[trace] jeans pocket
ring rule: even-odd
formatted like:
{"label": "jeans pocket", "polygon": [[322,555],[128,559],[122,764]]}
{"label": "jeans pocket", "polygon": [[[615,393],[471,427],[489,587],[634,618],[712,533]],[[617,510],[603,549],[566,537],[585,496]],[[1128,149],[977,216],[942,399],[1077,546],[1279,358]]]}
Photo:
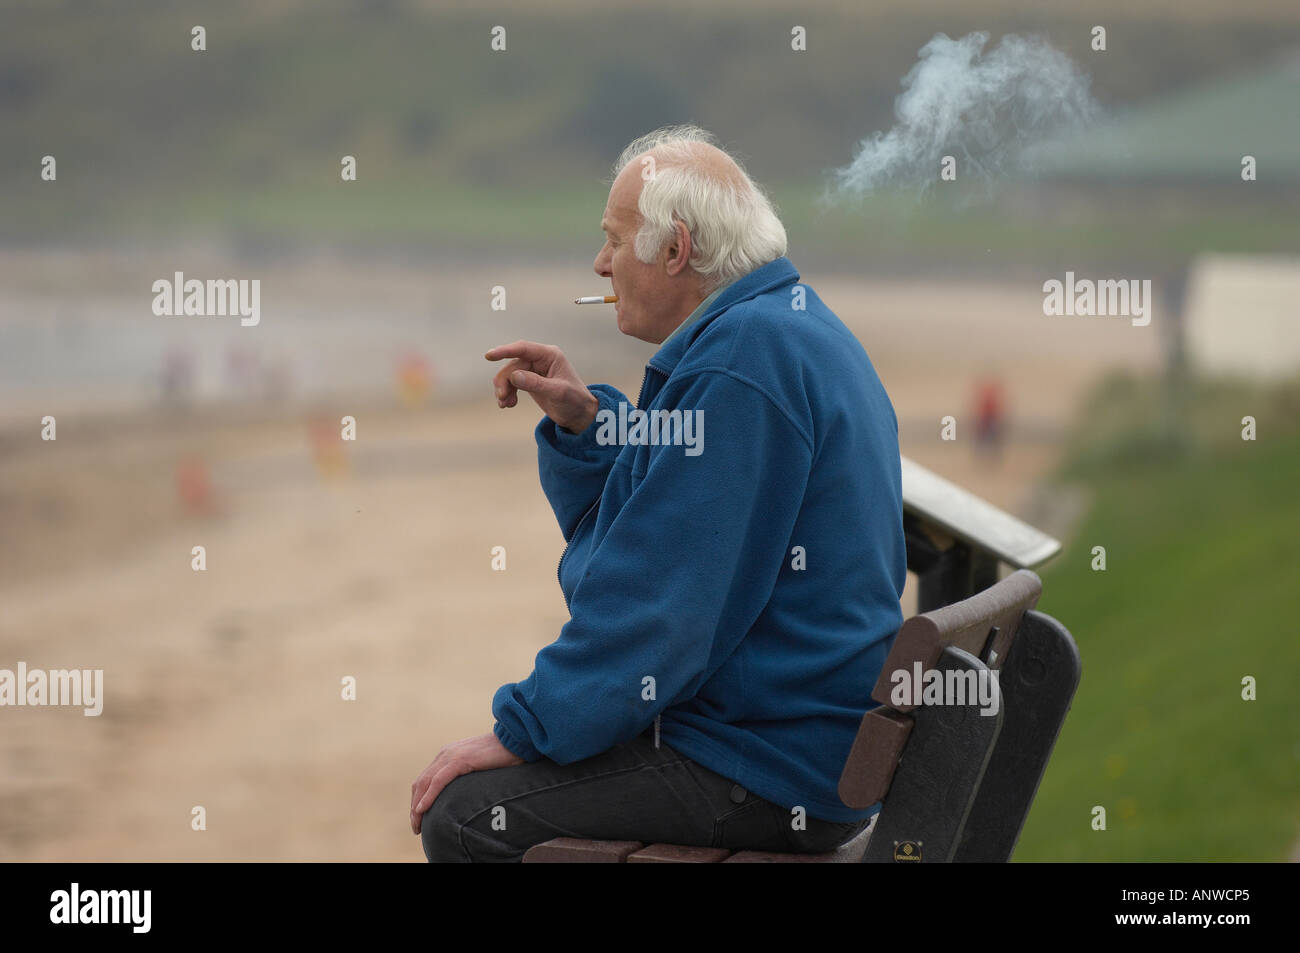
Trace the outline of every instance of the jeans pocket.
{"label": "jeans pocket", "polygon": [[747,801],[715,819],[713,846],[736,850],[774,850],[779,851],[783,849],[781,833],[772,813],[773,807],[769,802],[750,794]]}

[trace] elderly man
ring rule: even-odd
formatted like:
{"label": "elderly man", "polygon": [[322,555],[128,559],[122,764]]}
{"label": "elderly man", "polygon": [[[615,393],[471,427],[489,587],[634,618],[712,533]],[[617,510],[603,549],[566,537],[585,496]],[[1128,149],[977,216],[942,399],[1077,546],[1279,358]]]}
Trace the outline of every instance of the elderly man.
{"label": "elderly man", "polygon": [[679,125],[634,140],[619,158],[601,225],[606,237],[593,268],[613,285],[619,331],[657,345],[635,406],[609,385],[585,385],[557,347],[521,341],[487,352],[488,360],[510,359],[494,377],[499,406],[513,407],[524,390],[546,415],[536,428],[541,482],[568,544],[557,572],[571,617],[523,681],[502,686],[493,700],[494,730],[445,747],[412,786],[411,823],[431,861],[518,861],[529,847],[558,836],[801,852],[830,850],[858,833],[877,809],[851,810],[837,798],[837,779],[902,615],[899,602],[906,572],[897,423],[891,403],[862,346],[797,274],[786,256],[786,232],[760,188],[702,129]]}

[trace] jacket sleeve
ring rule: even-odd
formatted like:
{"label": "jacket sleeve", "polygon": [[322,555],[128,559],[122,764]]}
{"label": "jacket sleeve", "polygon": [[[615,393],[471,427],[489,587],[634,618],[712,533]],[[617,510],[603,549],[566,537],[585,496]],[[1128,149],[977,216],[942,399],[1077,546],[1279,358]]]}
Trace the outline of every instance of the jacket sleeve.
{"label": "jacket sleeve", "polygon": [[[542,488],[554,512],[566,542],[570,540],[580,519],[601,495],[611,467],[621,448],[618,444],[602,445],[597,442],[598,425],[594,423],[581,433],[575,434],[558,426],[548,417],[544,417],[534,432],[538,448],[539,475]],[[587,388],[599,399],[599,411],[608,411],[617,416],[619,402],[627,403],[627,398],[611,385],[595,384]]]}
{"label": "jacket sleeve", "polygon": [[570,599],[571,616],[556,641],[537,654],[534,670],[524,681],[501,686],[494,698],[495,734],[505,747],[529,762],[545,755],[562,765],[590,757],[637,736],[666,708],[690,699],[731,654],[767,604],[781,568],[803,498],[811,465],[811,444],[801,429],[753,384],[722,370],[700,373],[673,405],[702,419],[700,453],[692,457],[681,444],[650,447],[644,476],[632,475],[632,494],[611,521],[602,513],[587,570]]}

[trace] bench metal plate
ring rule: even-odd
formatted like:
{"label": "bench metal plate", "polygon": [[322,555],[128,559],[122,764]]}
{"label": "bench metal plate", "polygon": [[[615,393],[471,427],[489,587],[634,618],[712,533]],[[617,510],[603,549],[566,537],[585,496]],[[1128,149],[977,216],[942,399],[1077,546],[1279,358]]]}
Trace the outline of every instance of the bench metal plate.
{"label": "bench metal plate", "polygon": [[978,550],[988,551],[1014,568],[1033,568],[1055,555],[1062,548],[1059,541],[905,457],[901,457],[904,511],[915,515],[928,525],[936,527]]}

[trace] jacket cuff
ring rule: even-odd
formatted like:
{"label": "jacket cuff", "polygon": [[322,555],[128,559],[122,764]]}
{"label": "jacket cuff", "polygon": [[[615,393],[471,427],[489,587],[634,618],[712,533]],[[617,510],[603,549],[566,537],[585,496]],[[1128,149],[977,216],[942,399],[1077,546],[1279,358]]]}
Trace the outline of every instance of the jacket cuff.
{"label": "jacket cuff", "polygon": [[[599,462],[609,457],[611,452],[620,449],[617,445],[602,445],[596,440],[600,429],[595,419],[583,432],[574,433],[556,424],[547,416],[538,424],[537,435],[538,446],[546,446],[565,456],[584,462]],[[617,417],[619,402],[627,402],[626,396],[610,385],[601,384],[588,385],[588,389],[599,401],[597,413],[608,411]]]}
{"label": "jacket cuff", "polygon": [[515,756],[524,759],[527,763],[539,760],[543,756],[528,741],[515,738],[504,726],[501,722],[497,721],[494,725],[493,732],[500,743]]}

